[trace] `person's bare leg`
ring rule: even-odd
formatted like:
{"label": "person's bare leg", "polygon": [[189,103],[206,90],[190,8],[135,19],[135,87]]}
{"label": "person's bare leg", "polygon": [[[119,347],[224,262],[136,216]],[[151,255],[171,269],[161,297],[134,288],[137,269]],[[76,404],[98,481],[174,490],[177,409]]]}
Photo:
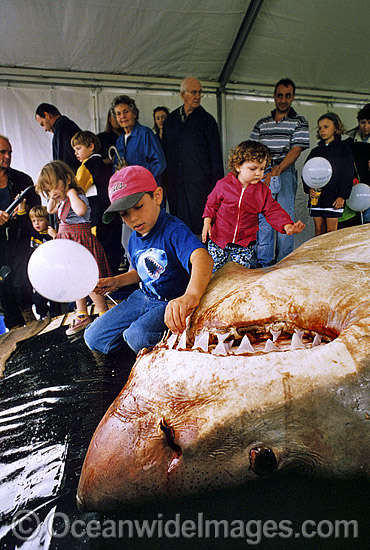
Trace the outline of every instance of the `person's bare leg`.
{"label": "person's bare leg", "polygon": [[92,292],[89,297],[93,300],[95,307],[95,313],[99,313],[99,314],[103,313],[108,310],[107,306],[106,301],[104,296]]}
{"label": "person's bare leg", "polygon": [[93,319],[88,315],[87,308],[87,297],[77,300],[76,301],[76,314],[69,327],[66,331],[66,336],[71,336],[83,330],[91,323]]}
{"label": "person's bare leg", "polygon": [[326,222],[327,232],[329,232],[336,231],[338,227],[338,218],[326,218]]}
{"label": "person's bare leg", "polygon": [[82,313],[86,313],[87,315],[87,299],[86,297],[78,300],[76,300],[76,306],[77,314]]}
{"label": "person's bare leg", "polygon": [[313,217],[315,228],[315,236],[318,236],[322,234],[326,233],[326,226],[324,218],[320,216],[315,217],[317,216]]}

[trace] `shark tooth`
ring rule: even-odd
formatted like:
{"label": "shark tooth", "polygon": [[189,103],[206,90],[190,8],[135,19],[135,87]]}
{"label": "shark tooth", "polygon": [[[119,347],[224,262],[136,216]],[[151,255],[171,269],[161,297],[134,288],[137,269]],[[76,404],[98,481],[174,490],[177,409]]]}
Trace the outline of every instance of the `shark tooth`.
{"label": "shark tooth", "polygon": [[312,346],[313,347],[319,346],[321,343],[322,337],[321,335],[316,333],[313,341]]}
{"label": "shark tooth", "polygon": [[271,339],[268,339],[266,342],[265,347],[263,351],[266,353],[277,351],[281,351],[273,342]]}
{"label": "shark tooth", "polygon": [[228,355],[228,350],[226,346],[225,340],[230,334],[231,333],[228,333],[224,334],[216,334],[218,339],[218,343],[216,347],[212,350],[212,354],[215,355],[221,355],[225,356]]}
{"label": "shark tooth", "polygon": [[177,334],[173,334],[173,333],[168,337],[167,341],[167,345],[169,349],[172,349],[176,343],[178,336]]}
{"label": "shark tooth", "polygon": [[280,335],[281,333],[281,330],[277,331],[274,330],[270,328],[270,332],[272,336],[272,341],[274,344]]}
{"label": "shark tooth", "polygon": [[186,330],[181,334],[179,342],[176,349],[179,350],[184,350],[186,349],[187,341],[187,335]]}
{"label": "shark tooth", "polygon": [[235,352],[235,355],[241,355],[247,353],[255,353],[255,351],[246,333],[243,337],[239,347],[238,348]]}
{"label": "shark tooth", "polygon": [[194,344],[192,348],[193,350],[198,349],[200,349],[206,352],[208,351],[209,341],[209,333],[210,332],[206,331],[196,335],[194,340]]}
{"label": "shark tooth", "polygon": [[228,341],[230,342],[225,342],[224,344],[225,346],[225,348],[228,352],[232,347],[234,342],[234,338],[233,340]]}
{"label": "shark tooth", "polygon": [[302,340],[303,332],[304,331],[298,331],[296,330],[292,337],[292,339],[290,347],[291,350],[306,349],[306,347]]}

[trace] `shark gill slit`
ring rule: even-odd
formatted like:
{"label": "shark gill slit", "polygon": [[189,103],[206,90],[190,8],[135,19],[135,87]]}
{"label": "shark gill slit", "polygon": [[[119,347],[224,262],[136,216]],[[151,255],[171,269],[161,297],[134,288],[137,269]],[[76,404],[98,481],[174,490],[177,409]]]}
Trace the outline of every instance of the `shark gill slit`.
{"label": "shark gill slit", "polygon": [[163,432],[168,446],[180,456],[182,455],[182,451],[181,447],[177,444],[174,442],[175,436],[174,429],[169,425],[168,424],[164,418],[163,417],[160,421],[159,426],[160,428]]}

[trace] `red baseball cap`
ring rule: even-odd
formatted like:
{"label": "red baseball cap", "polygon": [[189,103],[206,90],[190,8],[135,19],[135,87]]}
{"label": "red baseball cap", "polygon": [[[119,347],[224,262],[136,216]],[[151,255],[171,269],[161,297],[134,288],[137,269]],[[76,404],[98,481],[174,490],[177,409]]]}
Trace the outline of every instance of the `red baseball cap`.
{"label": "red baseball cap", "polygon": [[104,212],[102,219],[105,224],[110,223],[115,216],[117,212],[126,211],[134,206],[143,196],[146,192],[153,191],[158,187],[156,182],[150,171],[143,167],[134,165],[125,167],[118,171],[110,178],[108,190],[109,197],[112,205]]}

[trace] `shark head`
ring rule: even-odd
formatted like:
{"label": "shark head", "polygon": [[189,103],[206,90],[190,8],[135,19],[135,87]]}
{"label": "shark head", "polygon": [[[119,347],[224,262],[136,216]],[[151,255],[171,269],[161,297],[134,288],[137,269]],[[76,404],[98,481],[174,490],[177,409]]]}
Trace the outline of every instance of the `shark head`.
{"label": "shark head", "polygon": [[362,226],[324,235],[307,242],[273,268],[249,270],[231,262],[214,275],[200,304],[191,317],[188,329],[182,336],[168,335],[152,351],[143,350],[139,355],[125,386],[100,423],[91,441],[82,470],[77,497],[80,506],[90,510],[110,509],[120,504],[164,497],[177,497],[205,490],[237,485],[290,468],[298,468],[306,472],[340,476],[370,473],[370,398],[369,391],[370,363],[370,226]]}

